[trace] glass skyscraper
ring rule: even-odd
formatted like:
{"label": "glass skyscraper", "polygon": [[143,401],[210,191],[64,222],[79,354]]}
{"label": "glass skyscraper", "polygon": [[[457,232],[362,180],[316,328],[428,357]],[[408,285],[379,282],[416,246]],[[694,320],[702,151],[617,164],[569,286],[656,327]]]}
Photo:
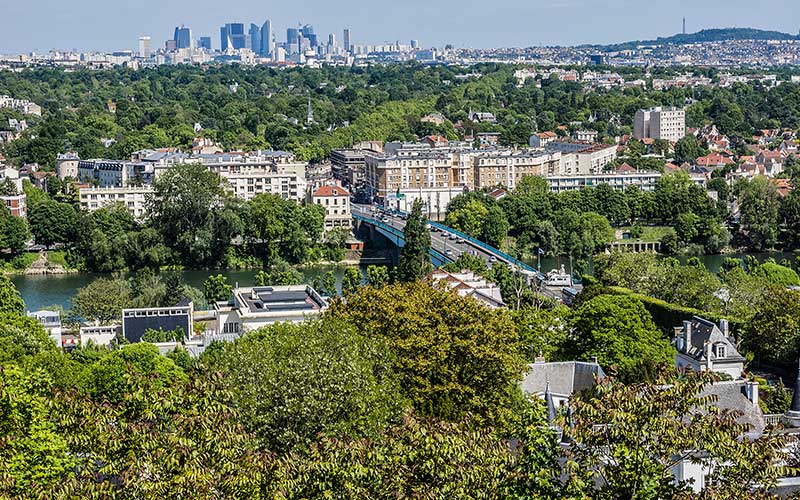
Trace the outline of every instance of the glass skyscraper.
{"label": "glass skyscraper", "polygon": [[234,49],[242,49],[247,47],[247,36],[245,33],[245,27],[243,23],[228,23],[220,28],[221,48],[223,52],[227,51],[229,48]]}
{"label": "glass skyscraper", "polygon": [[173,40],[174,40],[176,49],[188,48],[192,48],[192,34],[191,29],[183,26],[175,28]]}

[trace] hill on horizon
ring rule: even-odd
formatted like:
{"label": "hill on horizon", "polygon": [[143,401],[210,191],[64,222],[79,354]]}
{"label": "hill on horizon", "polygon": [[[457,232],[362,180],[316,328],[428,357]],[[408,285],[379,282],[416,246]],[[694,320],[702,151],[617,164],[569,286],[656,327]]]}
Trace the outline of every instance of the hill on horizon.
{"label": "hill on horizon", "polygon": [[685,44],[734,40],[800,40],[800,35],[793,35],[777,31],[765,30],[750,28],[713,28],[711,29],[704,29],[695,33],[679,34],[668,37],[660,37],[655,40],[650,40],[630,41],[617,44],[606,45],[602,46],[605,50],[612,51],[630,49],[640,45],[671,44]]}

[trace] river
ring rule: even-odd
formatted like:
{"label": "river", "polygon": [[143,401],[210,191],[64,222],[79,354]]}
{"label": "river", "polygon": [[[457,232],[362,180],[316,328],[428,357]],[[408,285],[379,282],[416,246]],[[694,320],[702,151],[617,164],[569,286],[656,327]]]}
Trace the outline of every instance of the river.
{"label": "river", "polygon": [[[86,273],[36,276],[14,275],[10,276],[26,305],[26,309],[32,311],[59,306],[66,310],[72,308],[71,299],[78,289],[87,285],[97,278],[110,276],[108,274]],[[203,271],[192,270],[180,272],[184,282],[191,286],[201,289],[204,281],[211,275],[221,274],[225,276],[231,285],[237,283],[241,286],[250,286],[254,285],[255,270],[239,270]],[[337,284],[337,289],[341,290],[341,282],[346,266],[314,266],[299,269],[309,283],[313,278],[332,270],[336,276]]]}
{"label": "river", "polygon": [[[72,309],[71,300],[76,291],[99,277],[107,277],[107,275],[85,273],[79,274],[36,276],[14,275],[10,277],[24,300],[28,310],[37,310],[54,306],[59,306],[65,309]],[[237,283],[241,286],[253,286],[255,270],[245,270],[235,271],[181,271],[182,278],[187,284],[202,289],[202,284],[210,274],[223,274],[231,284]],[[341,281],[345,266],[315,266],[300,269],[308,282],[316,276],[333,270],[337,280],[337,289],[341,290]],[[708,255],[699,257],[709,270],[717,272],[726,258],[735,258],[744,259],[747,254],[728,254],[724,255]],[[542,258],[540,269],[544,272],[564,266],[566,270],[570,271],[570,258]],[[794,263],[795,254],[775,252],[752,254],[761,261],[771,257],[778,262],[786,258]],[[589,260],[587,273],[592,274],[592,264]],[[684,263],[688,257],[678,257]],[[530,265],[537,267],[535,259]]]}

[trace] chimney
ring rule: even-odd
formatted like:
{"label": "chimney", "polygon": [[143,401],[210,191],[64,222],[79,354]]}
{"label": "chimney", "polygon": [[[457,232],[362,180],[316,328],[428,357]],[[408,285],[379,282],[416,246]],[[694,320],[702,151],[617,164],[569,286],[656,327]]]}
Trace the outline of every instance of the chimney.
{"label": "chimney", "polygon": [[543,352],[540,350],[537,357],[535,359],[535,364],[542,364],[546,363],[546,360],[544,356],[543,357]]}
{"label": "chimney", "polygon": [[722,334],[726,337],[728,337],[730,332],[729,331],[729,324],[728,320],[723,318],[720,321],[719,327]]}
{"label": "chimney", "polygon": [[759,392],[758,383],[753,381],[746,381],[745,384],[745,394],[748,399],[755,407],[759,407]]}
{"label": "chimney", "polygon": [[598,365],[598,357],[596,356],[592,356],[592,363],[596,365]]}
{"label": "chimney", "polygon": [[712,352],[711,353],[712,347],[710,341],[707,339],[704,343],[704,352],[706,360],[706,368],[709,372],[713,370],[713,363],[711,358]]}
{"label": "chimney", "polygon": [[683,321],[684,329],[683,327],[685,339],[684,344],[685,348],[684,352],[689,352],[692,347],[692,325],[690,320]]}

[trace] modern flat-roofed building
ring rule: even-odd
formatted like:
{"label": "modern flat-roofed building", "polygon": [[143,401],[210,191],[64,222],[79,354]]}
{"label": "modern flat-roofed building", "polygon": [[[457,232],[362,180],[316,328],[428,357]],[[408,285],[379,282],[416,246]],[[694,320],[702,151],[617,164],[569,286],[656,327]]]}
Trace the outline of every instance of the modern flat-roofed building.
{"label": "modern flat-roofed building", "polygon": [[454,290],[460,297],[470,297],[493,309],[501,308],[505,307],[500,288],[495,284],[487,281],[482,277],[477,275],[470,271],[464,271],[457,273],[452,273],[441,270],[436,270],[427,275],[427,279],[436,282],[444,282],[450,290]]}
{"label": "modern flat-roofed building", "polygon": [[684,109],[671,107],[669,108],[656,107],[645,110],[640,110],[635,114],[634,121],[634,138],[639,139],[649,138],[656,139],[661,139],[675,142],[682,138],[686,135],[685,114]]}
{"label": "modern flat-roofed building", "polygon": [[110,205],[119,204],[123,206],[137,219],[142,220],[146,213],[146,196],[152,193],[152,187],[148,186],[131,186],[127,187],[107,187],[103,188],[91,187],[79,189],[79,201],[81,209],[91,212]]}
{"label": "modern flat-roofed building", "polygon": [[620,174],[574,175],[548,176],[546,178],[548,184],[551,192],[558,193],[566,191],[578,190],[589,187],[595,187],[601,184],[607,184],[616,190],[623,190],[630,186],[637,186],[643,191],[654,191],[658,180],[662,175],[657,172],[642,172],[640,173]]}
{"label": "modern flat-roofed building", "polygon": [[125,339],[131,342],[139,342],[148,329],[168,331],[174,331],[178,328],[182,329],[185,335],[192,336],[193,328],[193,304],[189,303],[188,305],[179,305],[172,307],[150,308],[122,309],[122,333]]}
{"label": "modern flat-roofed building", "polygon": [[91,342],[95,345],[100,346],[110,346],[112,343],[122,331],[122,325],[91,325],[89,326],[80,326],[79,333],[80,345],[84,346]]}
{"label": "modern flat-roofed building", "polygon": [[234,288],[231,298],[227,301],[219,301],[214,304],[215,320],[217,333],[225,335],[241,335],[280,322],[302,322],[317,316],[327,309],[328,303],[316,290],[306,285],[293,285],[291,286],[264,286],[248,288]]}

